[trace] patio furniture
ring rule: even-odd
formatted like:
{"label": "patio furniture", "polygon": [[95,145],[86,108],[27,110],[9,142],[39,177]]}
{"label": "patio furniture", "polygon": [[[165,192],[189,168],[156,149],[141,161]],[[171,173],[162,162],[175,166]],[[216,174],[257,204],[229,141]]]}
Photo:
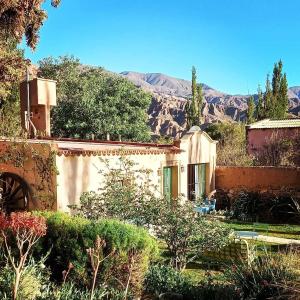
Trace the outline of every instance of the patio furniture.
{"label": "patio furniture", "polygon": [[211,199],[210,201],[207,197],[201,205],[195,207],[195,211],[198,213],[203,214],[207,214],[212,212],[215,211],[216,201],[216,199]]}
{"label": "patio furniture", "polygon": [[236,234],[237,238],[254,238],[258,236],[259,234],[257,232],[251,231],[235,231],[235,236]]}

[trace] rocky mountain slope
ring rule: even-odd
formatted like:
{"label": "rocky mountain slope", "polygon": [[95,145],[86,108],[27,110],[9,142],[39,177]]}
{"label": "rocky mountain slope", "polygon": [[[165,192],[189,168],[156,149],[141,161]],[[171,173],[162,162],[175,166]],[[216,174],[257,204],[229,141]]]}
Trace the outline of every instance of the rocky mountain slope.
{"label": "rocky mountain slope", "polygon": [[[187,100],[191,95],[191,82],[187,80],[179,79],[159,73],[147,73],[127,72],[127,71],[120,74],[131,81],[136,85],[153,94],[151,105],[149,111],[149,123],[154,134],[159,135],[166,135],[175,137],[179,137],[184,132],[186,124],[184,110]],[[221,92],[212,88],[203,83],[203,92],[205,100],[203,112],[205,124],[218,121],[222,122],[226,121],[231,122],[244,120],[246,116],[247,102],[248,96],[242,95],[232,95]],[[300,86],[289,88],[289,110],[292,114],[300,116]]]}

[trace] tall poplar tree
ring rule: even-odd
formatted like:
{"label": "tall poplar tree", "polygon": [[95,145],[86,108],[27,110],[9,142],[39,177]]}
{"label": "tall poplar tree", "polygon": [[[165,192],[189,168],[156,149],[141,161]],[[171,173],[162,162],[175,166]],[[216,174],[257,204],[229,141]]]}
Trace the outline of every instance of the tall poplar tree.
{"label": "tall poplar tree", "polygon": [[248,106],[247,113],[247,124],[250,124],[254,122],[255,120],[255,104],[253,96],[249,97],[249,98],[247,102]]}
{"label": "tall poplar tree", "polygon": [[271,118],[273,114],[274,108],[274,103],[272,97],[273,97],[271,85],[269,78],[269,74],[267,74],[266,85],[266,90],[264,94],[264,99],[265,117]]}
{"label": "tall poplar tree", "polygon": [[192,88],[192,93],[190,101],[187,102],[185,109],[187,121],[187,129],[195,125],[199,126],[200,124],[201,126],[202,109],[203,103],[203,96],[202,87],[201,83],[197,84],[197,80],[196,69],[193,65],[192,70],[192,83],[191,90]]}
{"label": "tall poplar tree", "polygon": [[278,105],[279,109],[276,117],[279,118],[284,118],[286,115],[287,110],[288,112],[288,105],[289,101],[288,96],[288,84],[286,75],[285,72],[280,81],[280,86],[278,100]]}
{"label": "tall poplar tree", "polygon": [[274,65],[272,77],[272,85],[268,74],[266,81],[266,90],[264,94],[262,103],[260,103],[260,94],[259,97],[259,104],[257,110],[257,115],[258,119],[266,118],[277,119],[281,119],[285,117],[288,109],[288,85],[287,80],[286,73],[282,74],[283,64],[280,59],[279,62],[275,63]]}
{"label": "tall poplar tree", "polygon": [[259,121],[260,120],[264,118],[265,118],[265,111],[263,93],[260,86],[259,84],[257,92],[258,94],[258,100],[256,108],[256,117]]}
{"label": "tall poplar tree", "polygon": [[200,83],[198,84],[197,85],[197,95],[196,99],[197,111],[197,120],[198,124],[196,125],[201,125],[202,113],[203,101],[203,97],[202,84]]}

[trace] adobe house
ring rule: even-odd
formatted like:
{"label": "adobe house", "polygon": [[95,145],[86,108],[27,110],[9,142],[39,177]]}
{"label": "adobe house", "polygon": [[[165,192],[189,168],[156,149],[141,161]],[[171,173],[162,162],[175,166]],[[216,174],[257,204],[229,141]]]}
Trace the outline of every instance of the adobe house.
{"label": "adobe house", "polygon": [[275,120],[265,119],[246,126],[247,150],[249,154],[256,156],[263,154],[265,147],[271,141],[275,139],[278,140],[293,140],[300,139],[300,121],[299,117],[294,119],[289,119]]}
{"label": "adobe house", "polygon": [[118,164],[120,155],[126,155],[141,168],[152,170],[149,177],[157,188],[156,192],[158,196],[163,196],[167,199],[175,198],[181,196],[185,199],[193,200],[197,197],[208,195],[215,190],[216,144],[209,136],[198,127],[194,127],[179,140],[170,145],[128,142],[87,140],[55,138],[50,136],[50,107],[56,105],[56,82],[49,80],[36,78],[21,84],[21,115],[23,128],[31,138],[25,139],[9,139],[4,137],[0,139],[0,189],[2,189],[2,207],[8,211],[19,210],[48,209],[64,211],[69,211],[69,205],[79,204],[81,193],[89,191],[98,191],[103,177],[98,170],[105,170],[105,163],[99,158],[108,159],[110,165]]}

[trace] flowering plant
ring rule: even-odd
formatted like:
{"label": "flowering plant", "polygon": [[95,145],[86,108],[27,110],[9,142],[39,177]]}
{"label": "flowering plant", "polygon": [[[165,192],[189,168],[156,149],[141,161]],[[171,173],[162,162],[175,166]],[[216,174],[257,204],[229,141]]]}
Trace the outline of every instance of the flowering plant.
{"label": "flowering plant", "polygon": [[[15,274],[15,278],[13,295],[13,299],[17,299],[18,288],[20,281],[27,259],[32,248],[40,238],[46,234],[47,227],[45,218],[37,216],[35,216],[28,212],[16,212],[8,216],[4,214],[0,214],[0,234],[3,238],[4,244],[5,249],[7,253],[7,257],[14,270]],[[13,256],[12,245],[14,241],[17,246],[18,250],[18,257],[16,258]]]}

